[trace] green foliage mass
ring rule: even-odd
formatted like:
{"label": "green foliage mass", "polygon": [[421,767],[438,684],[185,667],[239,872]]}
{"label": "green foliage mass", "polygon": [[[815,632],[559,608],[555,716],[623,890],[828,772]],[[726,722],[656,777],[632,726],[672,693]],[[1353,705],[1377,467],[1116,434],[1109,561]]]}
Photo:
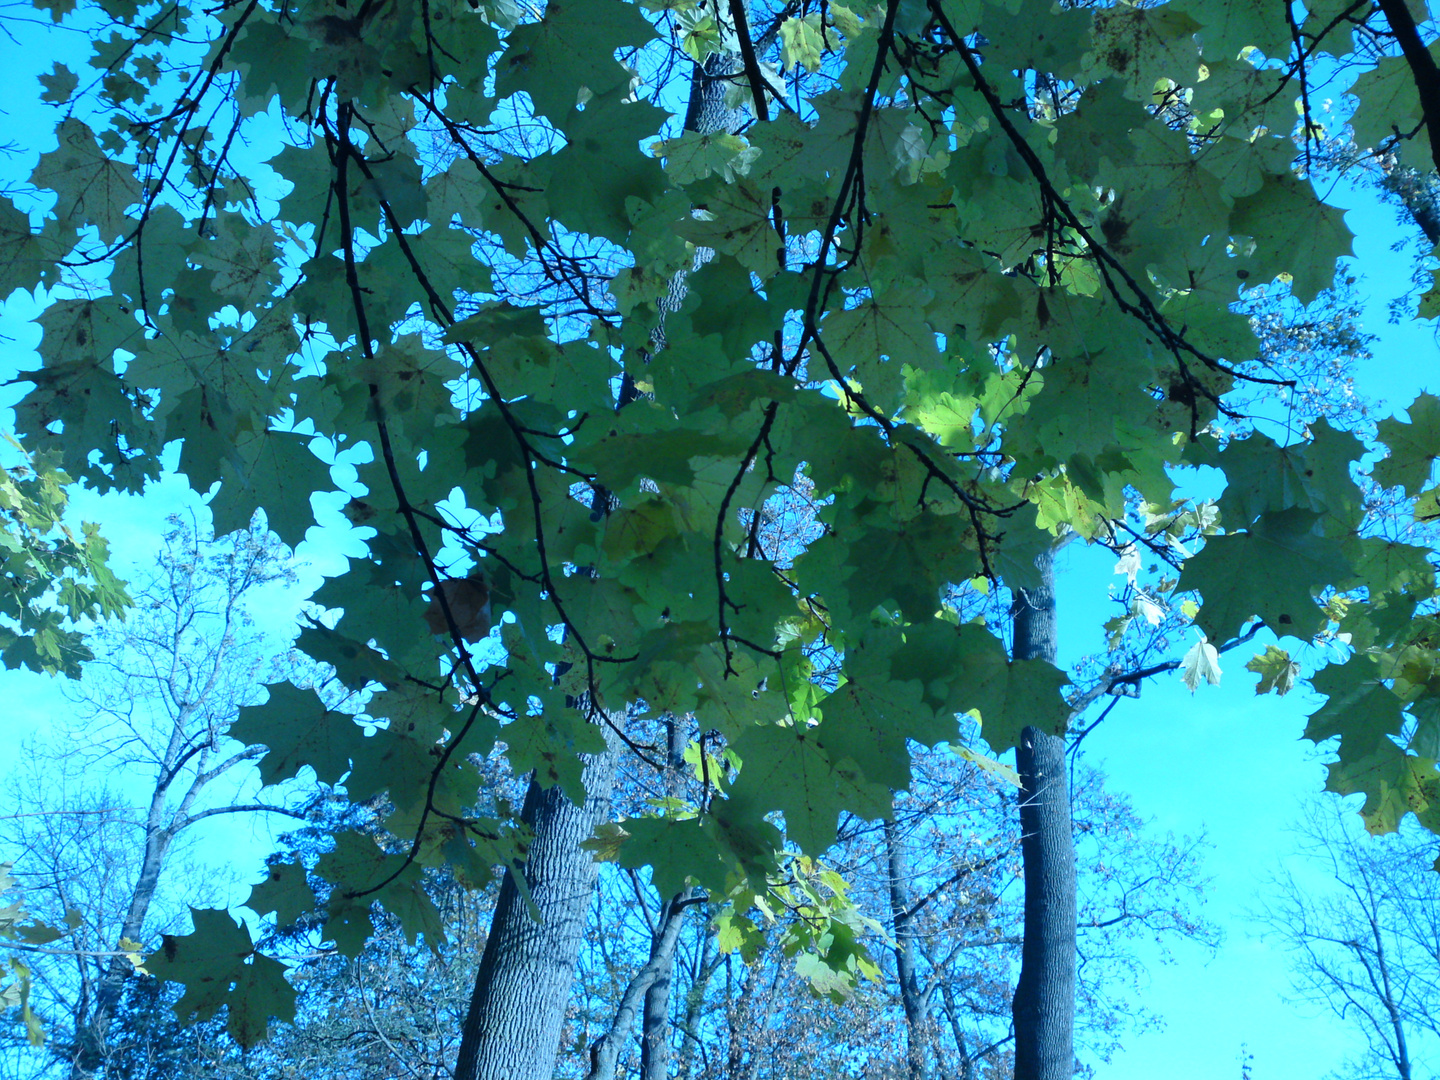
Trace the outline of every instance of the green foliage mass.
{"label": "green foliage mass", "polygon": [[[1293,27],[1286,6],[1217,0],[1065,11],[1036,0],[944,0],[792,11],[772,46],[789,79],[785,99],[751,103],[765,71],[727,93],[767,119],[713,139],[678,131],[690,57],[739,50],[691,3],[552,0],[542,14],[500,2],[251,0],[212,10],[97,0],[114,33],[96,42],[96,76],[59,70],[45,85],[64,116],[32,182],[57,200],[47,211],[0,210],[2,290],[69,284],[43,313],[42,365],[18,414],[29,444],[99,487],[138,490],[178,439],[182,472],[212,499],[217,531],[244,526],[257,509],[288,544],[313,524],[312,495],[338,487],[326,462],[339,452],[359,470],[346,511],[369,551],[314,596],[338,618],[301,639],[386,724],[363,731],[349,707],[283,684],[235,725],[235,736],[268,745],[267,783],[307,770],[358,799],[387,794],[394,851],[348,834],[318,868],[331,885],[326,936],[358,949],[372,901],[390,905],[412,934],[438,930],[415,875],[444,861],[473,870],[523,858],[525,831],[473,816],[477,755],[504,744],[515,764],[579,796],[580,754],[602,748],[595,725],[642,712],[689,714],[726,757],[704,800],[628,830],[617,857],[737,898],[763,891],[781,837],[815,855],[834,839],[838,815],[882,816],[909,775],[908,745],[959,741],[957,714],[974,712],[992,752],[1013,746],[1024,724],[1066,730],[1065,674],[1040,661],[1012,662],[988,627],[959,620],[954,598],[977,586],[1033,587],[1036,557],[1069,533],[1121,550],[1128,536],[1174,561],[1182,519],[1213,535],[1178,581],[1202,595],[1199,623],[1218,645],[1254,619],[1305,641],[1330,626],[1316,599],[1349,591],[1340,626],[1357,655],[1316,680],[1330,698],[1309,734],[1340,739],[1331,788],[1365,793],[1371,827],[1387,830],[1407,811],[1440,828],[1434,572],[1423,550],[1363,535],[1358,441],[1325,427],[1286,442],[1218,437],[1227,392],[1248,386],[1257,344],[1233,304],[1242,288],[1279,278],[1308,303],[1351,247],[1345,224],[1299,171],[1294,127],[1305,62],[1352,48],[1338,6],[1323,4]],[[196,912],[198,942],[170,940],[158,973],[188,981],[182,1008],[206,1015],[227,1000],[236,1037],[254,1039],[286,989],[226,915]],[[1381,430],[1395,451],[1376,478],[1426,499],[1438,444],[1433,399]],[[1373,131],[1413,127],[1418,101],[1391,61],[1355,89]],[[1176,494],[1177,468],[1218,467],[1228,482],[1217,516]],[[464,612],[441,582],[467,577],[484,591]],[[256,902],[294,916],[293,890],[275,881]],[[834,948],[829,968],[855,971],[856,955]],[[237,155],[263,145],[269,173]]]}
{"label": "green foliage mass", "polygon": [[79,537],[64,522],[70,478],[59,466],[59,454],[53,451],[28,456],[13,437],[4,437],[21,461],[12,467],[0,467],[0,652],[8,669],[23,667],[52,674],[78,675],[81,663],[91,657],[78,626],[83,620],[121,615],[130,602],[124,585],[107,567],[108,546],[93,524],[83,524]]}

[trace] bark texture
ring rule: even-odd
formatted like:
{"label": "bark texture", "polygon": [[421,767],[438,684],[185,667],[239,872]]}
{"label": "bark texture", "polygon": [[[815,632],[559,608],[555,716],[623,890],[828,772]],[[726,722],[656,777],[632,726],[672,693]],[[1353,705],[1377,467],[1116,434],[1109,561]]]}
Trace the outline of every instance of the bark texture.
{"label": "bark texture", "polygon": [[510,872],[503,881],[464,1026],[454,1080],[551,1080],[598,869],[591,853],[578,846],[609,816],[618,752],[614,735],[606,728],[610,751],[588,758],[583,777],[587,798],[583,806],[575,806],[558,786],[546,790],[531,780],[521,818],[535,834],[524,871],[525,884],[543,919],[534,921]]}
{"label": "bark texture", "polygon": [[[505,876],[463,1031],[454,1080],[551,1080],[563,1028],[563,1022],[598,869],[590,854],[578,847],[609,815],[617,752],[613,750],[590,761],[583,776],[588,798],[584,807],[576,807],[558,790],[545,791],[531,781],[522,816],[535,832],[524,875],[542,922],[536,924],[520,898],[512,875]],[[725,87],[734,74],[727,62],[716,60],[695,68],[685,127],[703,133],[738,128],[745,114],[724,108]],[[678,309],[686,294],[686,273],[674,277],[667,297],[661,300],[661,323],[652,334],[651,353],[664,347],[663,315]],[[595,514],[611,510],[611,496],[602,489],[596,491]],[[711,256],[697,252],[697,266]],[[625,378],[633,399],[634,380]],[[622,389],[621,407],[628,402]],[[668,993],[662,1003],[668,1011]]]}
{"label": "bark texture", "polygon": [[[1024,932],[1021,972],[1012,1003],[1016,1045],[1014,1080],[1071,1080],[1074,1066],[1073,1035],[1076,980],[1076,875],[1066,763],[1066,744],[1063,733],[1051,733],[1032,726],[1024,728],[1017,751],[1017,767],[1022,783],[1019,808],[1025,885]],[[1049,551],[1036,560],[1042,577],[1039,587],[1018,593],[1014,616],[1014,655],[1017,660],[1042,659],[1053,663],[1056,655],[1056,619],[1053,556]]]}

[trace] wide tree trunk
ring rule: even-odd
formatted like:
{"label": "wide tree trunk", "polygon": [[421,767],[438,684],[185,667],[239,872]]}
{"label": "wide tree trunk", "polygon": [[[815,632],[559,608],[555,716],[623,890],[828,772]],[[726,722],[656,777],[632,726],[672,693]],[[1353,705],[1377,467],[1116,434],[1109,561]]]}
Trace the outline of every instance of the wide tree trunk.
{"label": "wide tree trunk", "polygon": [[[591,759],[584,773],[586,806],[576,808],[558,789],[544,790],[531,781],[521,816],[535,831],[524,875],[541,920],[537,925],[521,900],[511,874],[503,882],[463,1030],[454,1080],[551,1080],[598,868],[589,852],[578,847],[609,814],[618,750]],[[725,89],[733,73],[734,63],[713,57],[703,67],[695,65],[686,125],[699,133],[737,130],[748,118],[743,112],[724,108]],[[660,305],[662,313],[677,310],[686,292],[685,272],[680,272]],[[597,490],[596,513],[609,512],[610,495]],[[633,378],[626,378],[619,405],[635,397]],[[652,352],[664,347],[663,323],[652,335]],[[711,256],[703,248],[697,254],[697,264]]]}
{"label": "wide tree trunk", "polygon": [[[521,818],[535,833],[523,872],[529,893],[542,918],[537,922],[526,907],[511,871],[503,880],[462,1034],[454,1080],[551,1080],[599,866],[580,843],[591,836],[596,826],[609,819],[618,750],[612,741],[611,750],[588,759],[583,775],[587,797],[583,806],[574,805],[559,787],[543,788],[531,780]],[[615,738],[607,729],[607,742]]]}
{"label": "wide tree trunk", "polygon": [[[1014,1080],[1071,1080],[1074,1066],[1073,1035],[1076,976],[1076,876],[1064,735],[1026,726],[1017,749],[1017,769],[1021,778],[1020,813],[1025,892],[1022,966],[1012,1005],[1016,1044]],[[1057,654],[1053,556],[1049,551],[1036,560],[1042,581],[1038,588],[1018,592],[1014,616],[1014,655],[1017,660],[1042,659],[1053,663]]]}

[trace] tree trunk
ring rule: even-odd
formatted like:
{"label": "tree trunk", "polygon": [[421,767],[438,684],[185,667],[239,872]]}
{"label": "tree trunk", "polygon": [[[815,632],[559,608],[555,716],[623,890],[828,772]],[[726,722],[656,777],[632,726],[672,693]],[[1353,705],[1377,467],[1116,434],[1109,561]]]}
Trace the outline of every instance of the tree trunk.
{"label": "tree trunk", "polygon": [[642,1020],[641,1059],[640,1080],[668,1080],[670,1059],[669,1024],[670,993],[673,970],[674,949],[672,948],[664,955],[662,964],[645,995]]}
{"label": "tree trunk", "polygon": [[[115,956],[110,959],[98,984],[88,1017],[77,1017],[75,1045],[69,1073],[70,1080],[88,1080],[101,1068],[107,1053],[108,1031],[127,979],[134,971],[133,965],[124,956]],[[128,939],[138,941],[142,936],[144,923],[155,894],[173,834],[163,823],[167,786],[161,786],[153,793],[146,822],[144,852],[140,868],[121,926],[117,942]]]}
{"label": "tree trunk", "polygon": [[[694,903],[695,889],[688,888],[673,897],[662,899],[653,933],[649,958],[626,987],[610,1028],[591,1047],[591,1069],[585,1080],[615,1080],[619,1060],[637,1013],[642,1014],[641,1077],[668,1080],[668,1043],[669,981],[686,909]],[[667,751],[663,786],[667,797],[678,798],[683,792],[684,751],[688,741],[689,717],[666,719]]]}
{"label": "tree trunk", "polygon": [[[1014,1080],[1071,1080],[1074,1066],[1073,1035],[1076,976],[1076,878],[1064,735],[1026,726],[1017,749],[1017,768],[1021,779],[1020,806],[1025,893],[1022,969],[1012,1003],[1016,1045]],[[1042,582],[1038,588],[1018,592],[1014,613],[1014,655],[1017,660],[1042,659],[1053,663],[1056,655],[1056,619],[1052,551],[1036,559]]]}
{"label": "tree trunk", "polygon": [[609,815],[618,751],[613,734],[605,729],[611,750],[589,758],[582,777],[587,795],[584,806],[575,806],[558,786],[546,790],[531,780],[521,818],[535,833],[524,871],[527,888],[542,918],[536,922],[521,897],[512,871],[505,875],[463,1029],[454,1080],[551,1080],[599,867],[590,853],[579,846]]}
{"label": "tree trunk", "polygon": [[[641,1048],[641,1080],[669,1080],[670,1046],[669,1016],[671,981],[675,949],[673,942],[660,958],[660,965],[645,995],[642,1019]],[[664,789],[668,798],[679,798],[683,793],[684,753],[689,741],[690,719],[671,716],[666,720],[667,750]],[[675,899],[663,908],[664,917],[669,917],[674,909]],[[675,900],[688,899],[691,894],[688,890]],[[657,943],[661,937],[661,929],[657,927]],[[652,959],[657,958],[652,950]]]}
{"label": "tree trunk", "polygon": [[930,1020],[916,970],[916,946],[912,923],[907,842],[900,836],[894,821],[886,821],[883,825],[888,867],[889,889],[897,978],[907,1025],[907,1080],[922,1080],[926,1073],[926,1050],[929,1039]]}
{"label": "tree trunk", "polygon": [[[542,922],[535,923],[521,901],[511,873],[504,878],[464,1026],[454,1080],[551,1080],[570,991],[598,869],[592,857],[578,846],[608,815],[616,765],[613,751],[592,759],[584,772],[586,806],[577,808],[557,789],[546,791],[531,781],[521,818],[535,830],[524,874]],[[694,68],[686,126],[702,133],[736,129],[747,119],[742,112],[724,109],[725,86],[732,73],[723,61]],[[685,274],[682,270],[671,283],[670,295],[661,301],[662,323],[652,335],[652,351],[664,348],[663,314],[677,309],[685,296]],[[595,513],[608,512],[610,495],[597,489]]]}
{"label": "tree trunk", "polygon": [[[695,1032],[710,980],[726,957],[719,952],[714,933],[707,933],[701,944],[699,956],[691,973],[692,979],[684,1000],[684,1008],[679,1026],[684,1037],[677,1070],[678,1080],[691,1080],[694,1074],[696,1047],[700,1044]],[[701,924],[708,926],[719,908],[712,902],[706,905],[706,915]],[[710,1073],[708,1056],[702,1058],[700,1065],[706,1076]]]}
{"label": "tree trunk", "polygon": [[1393,1033],[1393,1051],[1391,1055],[1396,1071],[1398,1080],[1412,1080],[1412,1066],[1408,1051],[1408,1043],[1403,1016],[1392,982],[1390,967],[1386,954],[1384,937],[1378,916],[1373,906],[1367,920],[1374,948],[1375,965],[1378,970],[1378,980],[1371,973],[1371,982],[1381,998]]}
{"label": "tree trunk", "polygon": [[624,992],[611,1028],[594,1043],[591,1050],[591,1068],[585,1080],[615,1080],[619,1060],[636,1013],[648,999],[648,992],[662,971],[669,972],[684,919],[684,912],[691,902],[688,889],[664,904],[653,936],[650,958],[634,977]]}

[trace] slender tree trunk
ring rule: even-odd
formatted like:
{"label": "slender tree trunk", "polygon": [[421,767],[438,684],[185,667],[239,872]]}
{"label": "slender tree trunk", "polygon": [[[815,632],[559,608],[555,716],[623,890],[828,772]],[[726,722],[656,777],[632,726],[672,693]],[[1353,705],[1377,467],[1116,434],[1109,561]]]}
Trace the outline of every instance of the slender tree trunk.
{"label": "slender tree trunk", "polygon": [[889,889],[897,977],[907,1026],[907,1080],[922,1080],[926,1074],[926,1050],[929,1039],[930,1024],[928,1010],[917,976],[916,950],[909,892],[909,855],[907,842],[899,833],[894,821],[886,821],[883,825],[888,867]]}
{"label": "slender tree trunk", "polygon": [[[641,1050],[641,1080],[669,1080],[670,1032],[669,1018],[671,981],[675,948],[673,944],[664,954],[654,979],[646,991],[642,1019]],[[667,749],[664,789],[667,797],[676,798],[683,794],[684,753],[689,741],[690,718],[670,716],[666,721]],[[664,909],[667,918],[674,907],[673,899]],[[690,898],[688,891],[676,900]],[[657,926],[657,942],[662,934]]]}
{"label": "slender tree trunk", "polygon": [[941,979],[940,988],[945,1013],[951,1029],[952,1037],[956,1047],[959,1067],[959,1080],[973,1080],[974,1074],[975,1058],[971,1053],[961,1025],[959,1011],[952,989],[948,981]]}
{"label": "slender tree trunk", "polygon": [[[701,1008],[711,979],[724,959],[717,947],[714,935],[707,933],[702,943],[695,967],[692,971],[691,985],[687,989],[680,1028],[685,1037],[682,1046],[677,1073],[680,1080],[690,1080],[694,1073],[696,1047],[700,1044],[695,1032]],[[712,903],[707,905],[707,916],[704,921],[707,926],[718,908]],[[707,1056],[700,1063],[707,1076],[710,1071]]]}
{"label": "slender tree trunk", "polygon": [[648,992],[662,971],[669,972],[690,897],[688,891],[673,898],[664,904],[653,937],[650,958],[631,981],[624,992],[611,1028],[595,1042],[591,1050],[591,1068],[585,1080],[615,1080],[619,1059],[637,1012],[648,999]]}
{"label": "slender tree trunk", "polygon": [[1385,950],[1383,932],[1373,906],[1368,920],[1374,947],[1375,964],[1378,971],[1378,982],[1372,972],[1371,980],[1379,994],[1386,1009],[1393,1035],[1392,1061],[1395,1066],[1398,1080],[1412,1080],[1412,1067],[1402,1011],[1397,1002],[1397,995],[1392,985],[1391,973]]}
{"label": "slender tree trunk", "polygon": [[[123,992],[125,981],[133,972],[133,967],[124,956],[111,957],[96,988],[89,1015],[76,1017],[76,1041],[69,1073],[71,1080],[89,1080],[101,1067],[106,1056],[109,1028]],[[164,825],[165,789],[161,788],[153,796],[147,817],[144,850],[140,869],[116,940],[140,940],[144,923],[155,894],[173,834]]]}
{"label": "slender tree trunk", "polygon": [[[1014,1080],[1071,1080],[1074,1066],[1073,1038],[1076,974],[1076,878],[1064,735],[1026,726],[1017,749],[1017,768],[1021,778],[1020,813],[1025,891],[1022,966],[1012,1005],[1016,1044]],[[1042,577],[1040,587],[1018,593],[1014,617],[1014,653],[1017,660],[1042,659],[1053,663],[1056,655],[1056,624],[1053,553],[1047,552],[1036,561]]]}
{"label": "slender tree trunk", "polygon": [[579,846],[601,822],[608,820],[618,753],[615,737],[606,729],[610,751],[589,758],[582,776],[587,794],[584,806],[575,806],[558,786],[546,790],[531,780],[521,818],[535,833],[523,872],[528,891],[542,918],[534,921],[517,888],[513,870],[503,880],[464,1026],[454,1080],[551,1080],[598,871],[593,855]]}
{"label": "slender tree trunk", "polygon": [[[669,981],[686,909],[693,904],[694,889],[687,888],[676,896],[662,900],[652,939],[649,959],[632,979],[623,994],[610,1028],[591,1047],[591,1067],[586,1080],[614,1080],[620,1057],[637,1013],[642,1014],[641,1063],[642,1078],[668,1079],[668,1039]],[[676,798],[683,793],[684,750],[688,742],[689,717],[666,719],[667,751],[663,786],[667,797]]]}

